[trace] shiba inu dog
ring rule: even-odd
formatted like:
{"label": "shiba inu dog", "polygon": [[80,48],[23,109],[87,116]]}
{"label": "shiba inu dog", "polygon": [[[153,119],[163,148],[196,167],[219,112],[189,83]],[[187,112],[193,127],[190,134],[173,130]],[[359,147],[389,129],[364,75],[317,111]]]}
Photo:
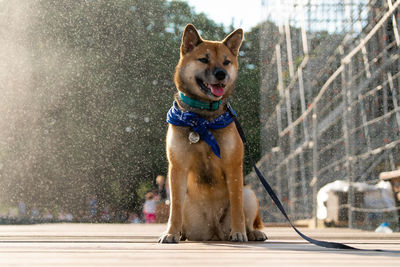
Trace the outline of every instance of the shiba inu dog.
{"label": "shiba inu dog", "polygon": [[180,49],[180,60],[176,68],[174,80],[178,90],[173,107],[169,111],[167,120],[170,124],[167,135],[167,155],[169,163],[169,174],[171,199],[170,214],[167,231],[161,236],[159,242],[164,243],[177,243],[181,240],[195,240],[200,241],[213,240],[245,242],[249,240],[254,241],[263,241],[267,239],[266,235],[261,231],[263,224],[259,215],[258,201],[253,191],[248,187],[243,185],[243,163],[244,147],[235,125],[232,121],[232,112],[228,111],[227,97],[232,93],[238,73],[238,55],[243,36],[243,29],[238,29],[230,34],[221,42],[203,40],[193,25],[189,24],[185,28]]}

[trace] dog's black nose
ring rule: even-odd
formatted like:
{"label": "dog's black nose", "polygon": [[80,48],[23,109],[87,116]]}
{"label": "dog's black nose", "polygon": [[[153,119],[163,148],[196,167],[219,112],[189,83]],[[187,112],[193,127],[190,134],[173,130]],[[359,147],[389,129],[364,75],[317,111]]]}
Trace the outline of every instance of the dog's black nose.
{"label": "dog's black nose", "polygon": [[223,69],[219,68],[215,68],[213,72],[214,76],[219,80],[221,80],[225,79],[225,78],[227,74],[227,72]]}

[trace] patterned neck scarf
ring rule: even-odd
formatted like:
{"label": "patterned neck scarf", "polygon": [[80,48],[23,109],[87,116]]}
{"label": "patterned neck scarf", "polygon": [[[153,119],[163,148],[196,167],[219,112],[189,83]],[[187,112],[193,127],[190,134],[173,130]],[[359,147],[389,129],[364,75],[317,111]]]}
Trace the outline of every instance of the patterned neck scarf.
{"label": "patterned neck scarf", "polygon": [[209,130],[210,129],[214,130],[224,128],[233,122],[233,119],[230,112],[228,111],[224,113],[215,119],[211,121],[205,119],[199,115],[193,112],[184,112],[179,109],[175,101],[170,109],[167,115],[167,122],[173,125],[177,126],[190,127],[195,132],[199,134],[200,138],[206,142],[211,148],[215,155],[221,158],[219,146],[215,138]]}

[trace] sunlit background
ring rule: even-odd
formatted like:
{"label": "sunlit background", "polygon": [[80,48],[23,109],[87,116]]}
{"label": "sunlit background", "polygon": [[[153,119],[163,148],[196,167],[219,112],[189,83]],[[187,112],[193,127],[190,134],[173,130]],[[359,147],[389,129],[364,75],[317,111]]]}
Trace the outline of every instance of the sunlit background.
{"label": "sunlit background", "polygon": [[[65,213],[79,221],[126,221],[129,214],[135,213],[141,218],[145,194],[150,192],[157,193],[156,176],[166,176],[167,166],[165,151],[166,114],[172,102],[176,90],[173,83],[173,70],[178,60],[181,33],[187,23],[196,24],[205,39],[222,40],[233,28],[228,25],[215,22],[203,13],[198,13],[184,1],[73,1],[32,1],[15,0],[0,2],[0,175],[0,215],[3,221],[17,222],[30,220],[39,221],[44,217],[65,220]],[[249,119],[244,126],[257,125],[258,88],[255,64],[241,52],[244,66],[237,96],[253,93],[253,97],[237,102],[237,109],[252,107],[244,117]],[[257,128],[250,135],[255,136],[253,153],[259,154],[258,140],[259,132]]]}
{"label": "sunlit background", "polygon": [[384,182],[379,177],[397,177],[396,171],[400,164],[399,55],[399,0],[348,0],[344,1],[286,0],[209,1],[205,0],[171,1],[161,0],[143,1],[127,0],[115,1],[97,0],[75,1],[37,0],[0,0],[0,223],[28,223],[70,221],[83,222],[144,222],[142,210],[145,201],[154,198],[159,208],[157,222],[166,222],[168,206],[167,163],[165,153],[166,114],[172,103],[176,89],[173,83],[174,67],[178,61],[182,31],[187,23],[193,23],[205,39],[221,40],[235,28],[242,27],[245,31],[245,39],[239,54],[240,72],[232,103],[238,113],[249,141],[250,153],[245,161],[246,182],[254,188],[261,203],[262,216],[265,222],[282,222],[283,218],[265,194],[251,169],[249,157],[255,159],[294,220],[310,223],[375,229],[381,222],[388,222],[392,229],[398,230],[398,196],[395,182]]}

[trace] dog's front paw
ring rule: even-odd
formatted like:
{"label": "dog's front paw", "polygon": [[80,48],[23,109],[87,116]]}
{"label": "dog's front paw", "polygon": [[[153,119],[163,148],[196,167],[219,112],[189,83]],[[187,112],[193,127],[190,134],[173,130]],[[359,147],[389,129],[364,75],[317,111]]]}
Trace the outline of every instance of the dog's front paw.
{"label": "dog's front paw", "polygon": [[246,233],[238,232],[234,232],[230,234],[229,240],[233,242],[246,242],[248,241]]}
{"label": "dog's front paw", "polygon": [[160,238],[158,242],[161,243],[179,243],[180,238],[180,234],[170,234],[166,233],[164,234],[160,237]]}
{"label": "dog's front paw", "polygon": [[248,240],[251,241],[264,241],[268,239],[265,233],[261,231],[257,230],[253,230],[248,233]]}

